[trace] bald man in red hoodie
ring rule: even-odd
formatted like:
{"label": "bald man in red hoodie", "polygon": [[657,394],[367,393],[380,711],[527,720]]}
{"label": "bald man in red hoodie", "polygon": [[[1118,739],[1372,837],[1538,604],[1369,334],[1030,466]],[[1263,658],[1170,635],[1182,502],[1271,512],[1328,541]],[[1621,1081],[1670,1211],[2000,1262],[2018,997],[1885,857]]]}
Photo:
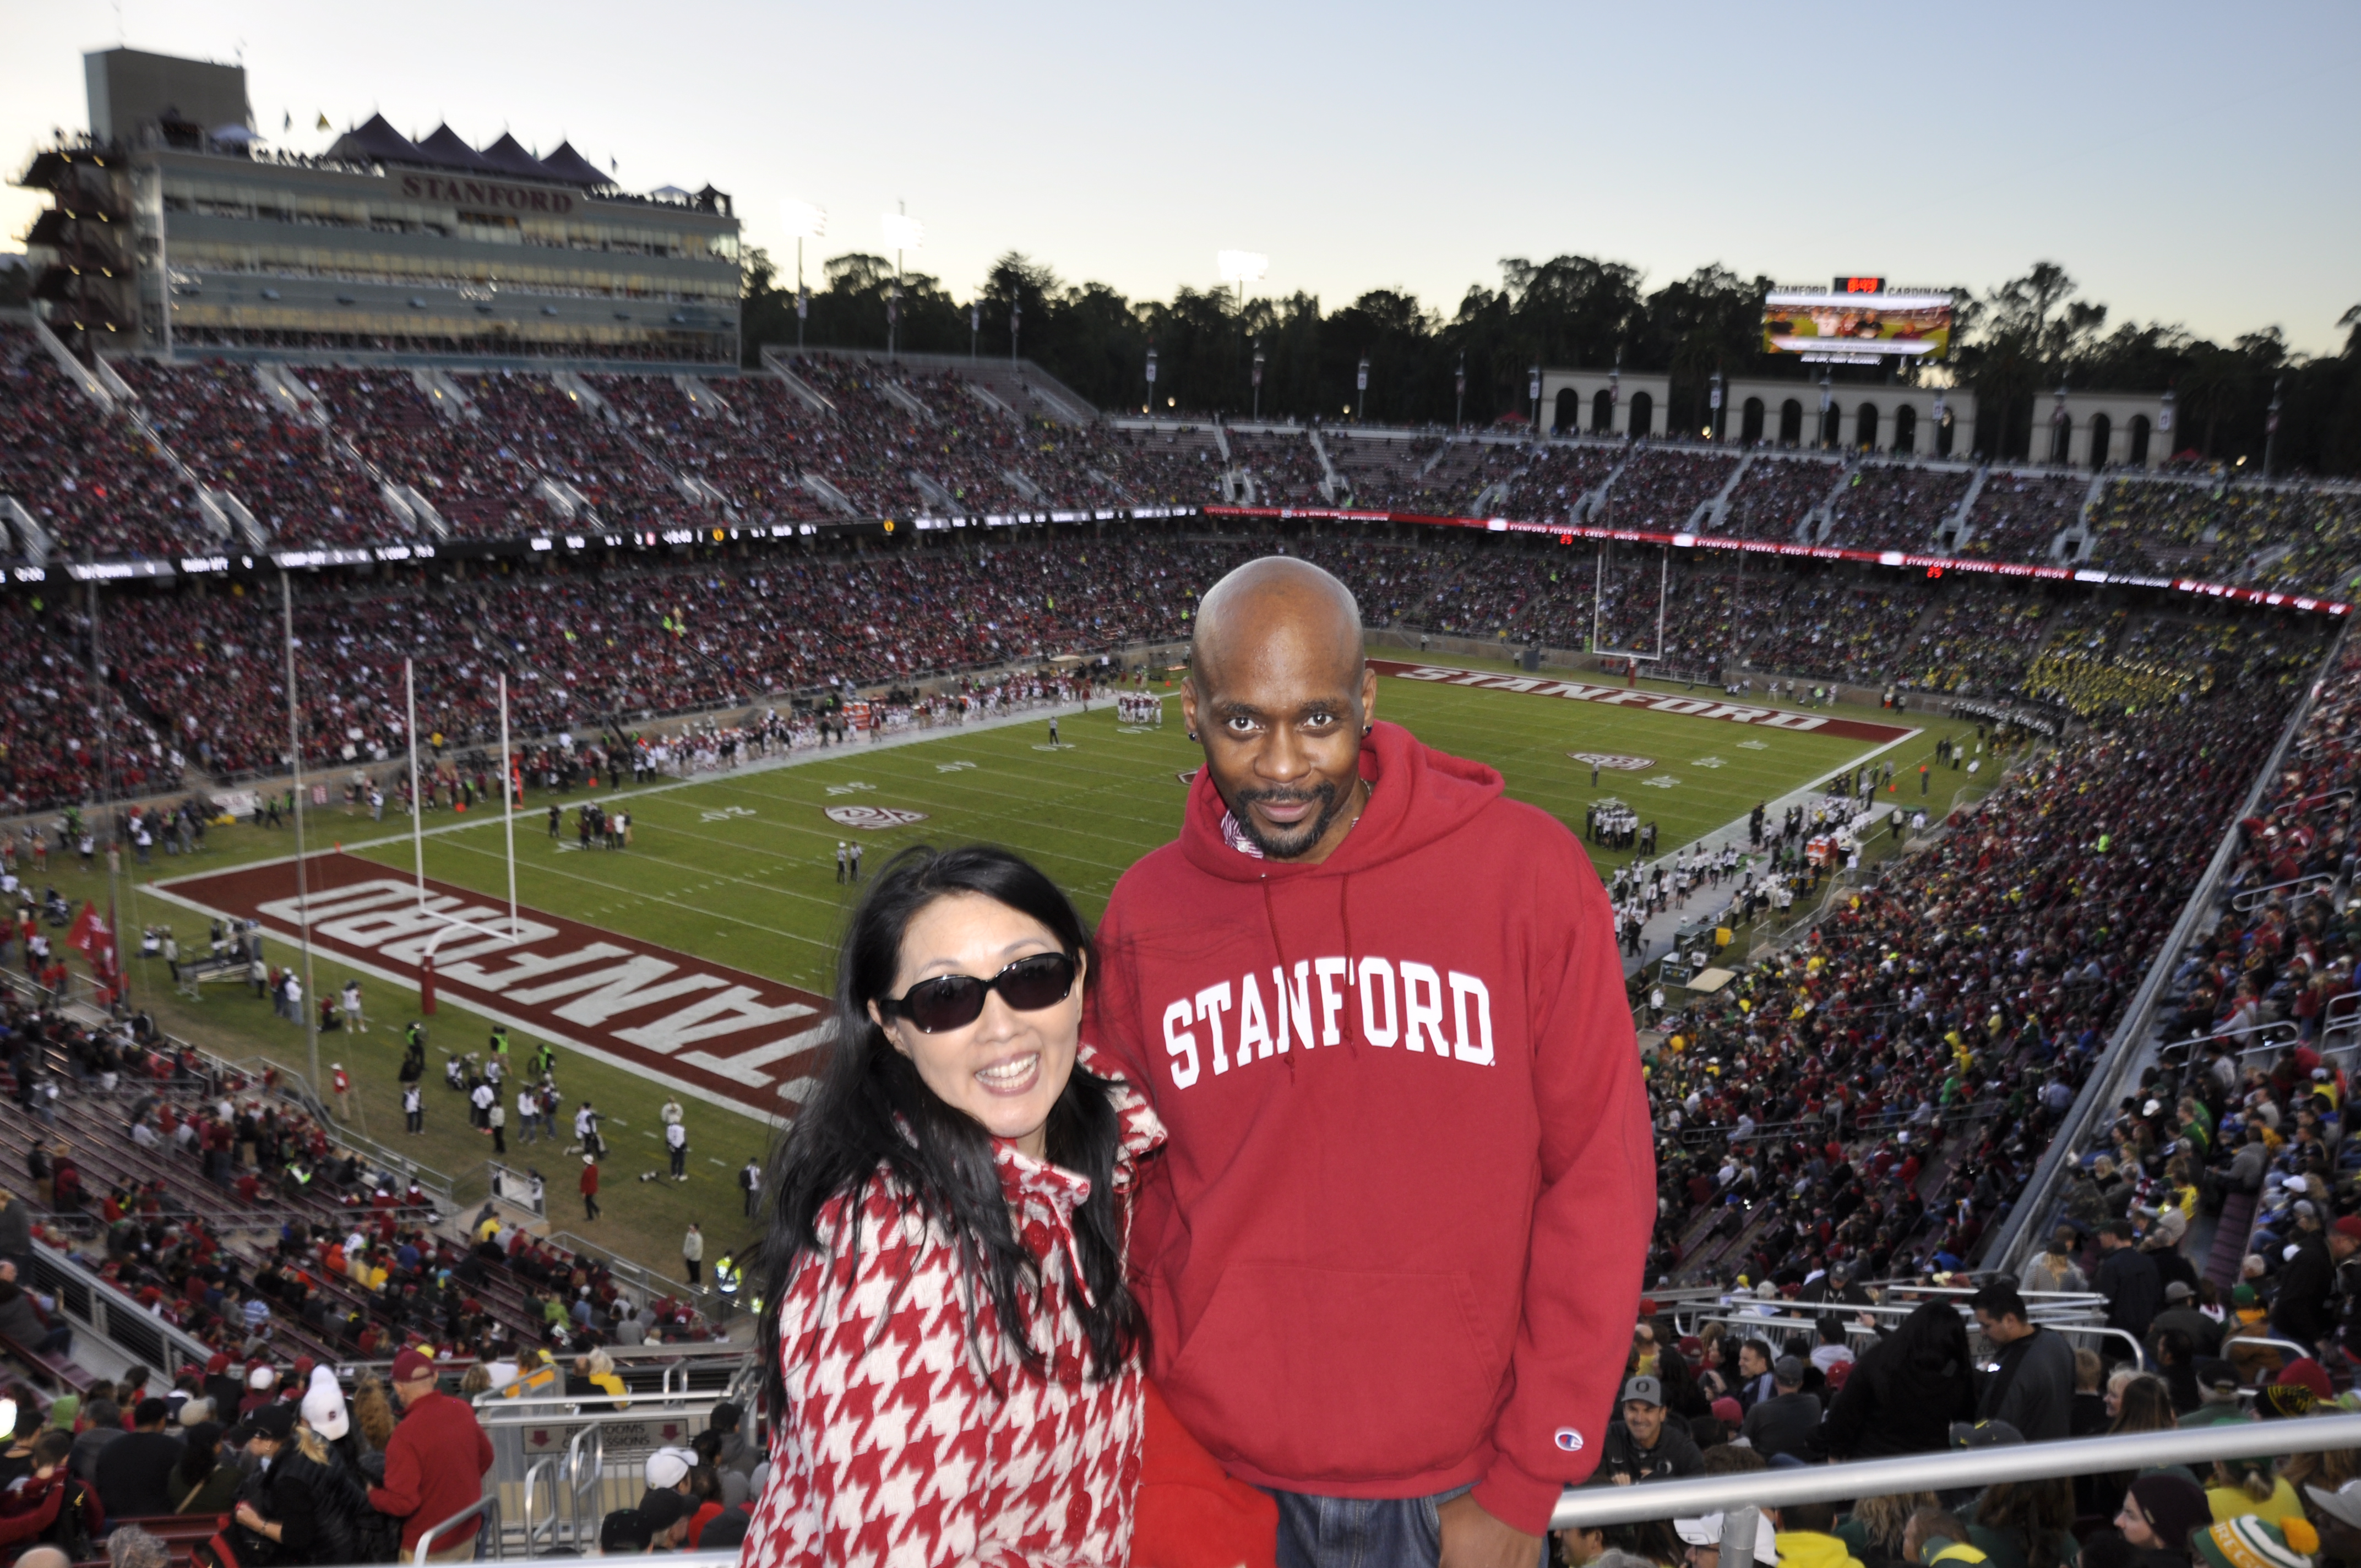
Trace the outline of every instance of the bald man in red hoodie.
{"label": "bald man in red hoodie", "polygon": [[1206,761],[1191,788],[1180,840],[1145,857],[1118,883],[1103,920],[1086,1036],[1150,1096],[1171,1137],[1141,1197],[1131,1260],[1153,1323],[1154,1375],[1175,1413],[1234,1475],[1268,1489],[1280,1505],[1280,1564],[1378,1562],[1533,1568],[1558,1495],[1595,1468],[1628,1350],[1655,1209],[1653,1140],[1609,904],[1576,837],[1550,815],[1507,798],[1493,769],[1436,752],[1374,715],[1378,692],[1351,594],[1318,567],[1279,556],[1239,567],[1201,600],[1183,710]]}

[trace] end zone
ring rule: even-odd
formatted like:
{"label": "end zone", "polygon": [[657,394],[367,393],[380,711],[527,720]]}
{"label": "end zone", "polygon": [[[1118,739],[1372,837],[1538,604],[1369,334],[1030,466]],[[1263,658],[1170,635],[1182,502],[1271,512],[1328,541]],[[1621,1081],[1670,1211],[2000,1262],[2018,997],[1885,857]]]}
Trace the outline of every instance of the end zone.
{"label": "end zone", "polygon": [[151,892],[202,914],[257,920],[266,932],[293,945],[307,927],[314,951],[393,985],[417,989],[431,942],[437,993],[496,1021],[763,1121],[791,1113],[809,1092],[835,1027],[830,1000],[782,982],[554,914],[519,906],[519,928],[508,935],[504,904],[467,889],[428,878],[422,906],[418,883],[366,861],[335,852],[308,858],[309,900],[297,897],[293,859],[156,883]]}

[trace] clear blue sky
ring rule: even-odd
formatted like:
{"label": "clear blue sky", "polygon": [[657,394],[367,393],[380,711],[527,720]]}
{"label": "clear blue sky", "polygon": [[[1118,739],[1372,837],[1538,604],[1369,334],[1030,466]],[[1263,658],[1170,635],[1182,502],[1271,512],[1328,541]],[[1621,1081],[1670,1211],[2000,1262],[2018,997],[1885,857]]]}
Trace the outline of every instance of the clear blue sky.
{"label": "clear blue sky", "polygon": [[[2340,345],[2339,313],[2361,300],[2361,172],[2350,86],[2361,60],[2361,5],[2343,4],[1984,4],[1781,6],[1721,4],[1259,5],[680,4],[226,3],[223,0],[9,0],[0,68],[0,158],[12,172],[49,126],[86,125],[81,52],[115,44],[245,62],[259,127],[304,151],[375,110],[421,136],[444,118],[478,145],[511,128],[532,148],[568,138],[635,188],[713,183],[735,195],[751,240],[791,262],[781,204],[798,197],[831,213],[823,253],[881,247],[878,216],[902,200],[928,229],[919,265],[963,295],[1007,248],[1140,297],[1217,283],[1217,249],[1268,252],[1268,292],[1313,291],[1333,306],[1371,287],[1403,287],[1447,311],[1503,257],[1579,253],[1636,264],[1654,285],[1710,261],[1799,282],[1851,271],[1982,291],[2041,258],[2059,261],[2119,319],[2164,320],[2220,339],[2275,323],[2309,352]],[[15,248],[39,203],[16,189],[0,192],[0,244]]]}

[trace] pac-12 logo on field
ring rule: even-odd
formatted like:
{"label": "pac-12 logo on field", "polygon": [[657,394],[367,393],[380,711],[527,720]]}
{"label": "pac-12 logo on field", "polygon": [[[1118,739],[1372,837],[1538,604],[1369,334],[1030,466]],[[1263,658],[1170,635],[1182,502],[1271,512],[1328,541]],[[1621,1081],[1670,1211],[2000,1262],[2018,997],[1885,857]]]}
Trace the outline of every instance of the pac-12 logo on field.
{"label": "pac-12 logo on field", "polygon": [[927,819],[927,814],[905,809],[869,806],[837,806],[824,808],[826,817],[839,825],[853,829],[884,829],[914,824]]}
{"label": "pac-12 logo on field", "polygon": [[1576,751],[1567,753],[1570,759],[1603,769],[1636,772],[1653,766],[1653,759],[1631,755]]}

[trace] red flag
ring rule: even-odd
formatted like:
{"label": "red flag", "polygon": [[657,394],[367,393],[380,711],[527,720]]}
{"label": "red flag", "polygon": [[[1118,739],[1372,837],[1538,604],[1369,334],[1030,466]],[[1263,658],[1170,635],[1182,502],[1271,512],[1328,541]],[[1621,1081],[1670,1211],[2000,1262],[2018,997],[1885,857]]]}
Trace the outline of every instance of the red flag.
{"label": "red flag", "polygon": [[65,945],[82,952],[102,992],[101,1005],[110,1004],[118,987],[115,938],[112,919],[98,916],[93,904],[87,901],[65,937]]}

